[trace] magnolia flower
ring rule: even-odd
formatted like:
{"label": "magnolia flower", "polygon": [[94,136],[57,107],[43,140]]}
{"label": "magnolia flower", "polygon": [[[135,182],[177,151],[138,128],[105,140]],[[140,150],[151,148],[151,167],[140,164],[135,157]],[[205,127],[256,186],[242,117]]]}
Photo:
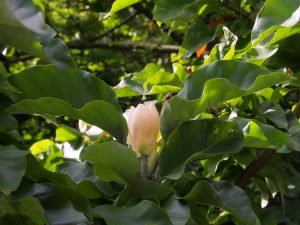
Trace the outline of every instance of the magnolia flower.
{"label": "magnolia flower", "polygon": [[134,150],[138,157],[142,155],[149,157],[156,149],[157,139],[160,128],[160,123],[159,114],[156,109],[156,107],[152,104],[147,106],[140,103],[136,108],[132,107],[128,110],[127,115],[128,131],[129,140],[133,150]]}

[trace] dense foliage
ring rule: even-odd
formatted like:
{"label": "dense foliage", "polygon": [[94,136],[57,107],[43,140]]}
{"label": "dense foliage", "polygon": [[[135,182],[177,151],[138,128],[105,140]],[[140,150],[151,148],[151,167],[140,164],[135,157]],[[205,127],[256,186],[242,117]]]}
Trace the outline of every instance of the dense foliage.
{"label": "dense foliage", "polygon": [[[118,0],[112,1],[82,0],[0,0],[0,225],[70,225],[81,224],[134,225],[219,225],[223,224],[252,225],[300,225],[300,217],[297,211],[300,206],[300,154],[300,0]],[[154,103],[160,114],[160,132],[156,151],[142,156],[131,149],[133,137],[129,137],[126,110],[140,103]]]}

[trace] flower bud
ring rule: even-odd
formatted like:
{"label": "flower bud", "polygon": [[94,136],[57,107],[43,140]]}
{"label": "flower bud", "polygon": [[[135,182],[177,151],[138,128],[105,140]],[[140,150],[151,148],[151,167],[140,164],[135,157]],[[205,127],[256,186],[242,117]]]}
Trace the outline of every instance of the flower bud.
{"label": "flower bud", "polygon": [[150,156],[156,149],[157,139],[160,128],[160,120],[159,115],[154,104],[148,105],[139,104],[136,108],[132,106],[128,111],[127,118],[129,138],[132,148],[136,153],[139,158],[141,155]]}

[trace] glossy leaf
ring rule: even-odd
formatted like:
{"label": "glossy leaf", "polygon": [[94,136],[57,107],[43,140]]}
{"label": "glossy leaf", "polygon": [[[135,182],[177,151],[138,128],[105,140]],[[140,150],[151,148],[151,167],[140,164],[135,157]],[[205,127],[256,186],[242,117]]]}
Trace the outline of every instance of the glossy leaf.
{"label": "glossy leaf", "polygon": [[66,46],[63,41],[55,37],[56,33],[53,29],[44,22],[43,14],[39,9],[32,1],[24,0],[4,0],[0,2],[0,28],[2,32],[0,39],[0,44],[9,45],[16,47],[32,55],[39,57],[44,60],[49,60],[59,67],[66,68],[74,67],[75,65]]}
{"label": "glossy leaf", "polygon": [[19,99],[38,99],[46,97],[50,97],[63,100],[69,103],[73,108],[81,108],[87,103],[94,100],[102,100],[114,105],[116,109],[121,110],[114,92],[112,88],[111,88],[101,80],[84,71],[78,69],[60,70],[51,65],[46,66],[35,66],[24,70],[9,77],[9,82],[20,91],[20,95]]}
{"label": "glossy leaf", "polygon": [[276,72],[272,73],[256,65],[247,62],[226,60],[228,61],[217,61],[203,66],[189,76],[186,80],[182,91],[176,96],[166,102],[162,110],[161,117],[161,128],[163,136],[166,137],[181,123],[194,117],[201,112],[222,102],[227,101],[242,96],[248,95],[254,92],[258,91],[276,84],[291,80],[291,78],[281,73]]}
{"label": "glossy leaf", "polygon": [[187,202],[188,201],[194,202],[199,204],[212,205],[220,208],[231,213],[235,217],[246,225],[259,225],[260,223],[257,217],[252,209],[251,203],[246,194],[239,188],[227,181],[210,181],[202,180],[197,183],[192,189],[184,198]]}
{"label": "glossy leaf", "polygon": [[175,191],[171,188],[167,186],[150,181],[137,181],[129,184],[124,188],[118,197],[116,201],[117,205],[123,205],[131,198],[139,198],[143,199],[148,197],[149,198],[157,198],[158,200],[162,200],[166,198],[172,193]]}
{"label": "glossy leaf", "polygon": [[[279,150],[288,140],[288,135],[285,133],[277,129],[272,126],[265,124],[259,122],[254,120],[250,121],[251,120],[243,120],[243,121],[241,125],[243,128],[244,133],[245,137],[244,145],[245,147],[258,148],[263,148]],[[241,119],[239,119],[239,122],[241,122]]]}
{"label": "glossy leaf", "polygon": [[214,119],[205,119],[203,120],[194,120],[183,123],[169,138],[169,139],[162,150],[159,160],[159,166],[161,175],[175,179],[179,178],[183,171],[185,163],[192,159],[196,158],[211,157],[225,154],[234,153],[240,151],[243,146],[243,134],[241,129],[236,121],[230,122]]}
{"label": "glossy leaf", "polygon": [[130,149],[125,146],[115,142],[105,142],[107,143],[95,144],[88,146],[82,154],[81,158],[90,162],[92,162],[95,175],[97,175],[101,180],[109,182],[110,181],[114,181],[124,183],[136,180],[139,169],[139,163],[137,158],[134,152]]}
{"label": "glossy leaf", "polygon": [[21,182],[26,169],[26,158],[27,152],[25,151],[19,150],[14,146],[1,146],[0,144],[0,191],[4,193],[5,195],[9,195],[11,192],[16,190]]}
{"label": "glossy leaf", "polygon": [[147,200],[144,200],[136,205],[129,207],[124,207],[120,208],[109,205],[104,205],[98,206],[93,209],[94,217],[104,218],[105,222],[109,225],[139,225],[143,224],[168,225],[172,225],[172,224],[166,213],[158,206],[154,203]]}
{"label": "glossy leaf", "polygon": [[299,7],[300,1],[298,0],[288,0],[284,1],[278,0],[267,0],[261,10],[257,16],[252,32],[251,37],[252,35],[252,42],[254,46],[268,37],[268,36],[281,27],[290,27],[298,23],[300,16],[300,5]]}
{"label": "glossy leaf", "polygon": [[124,97],[140,95],[149,95],[162,93],[173,92],[177,92],[181,90],[182,84],[188,75],[183,66],[180,64],[173,63],[173,68],[174,72],[172,73],[167,72],[159,66],[155,64],[149,64],[141,71],[137,73],[130,74],[123,79],[118,85],[114,87],[118,97]]}
{"label": "glossy leaf", "polygon": [[59,70],[52,66],[37,66],[23,71],[10,77],[10,82],[21,91],[20,99],[22,100],[10,106],[8,111],[17,114],[34,114],[59,116],[66,115],[75,119],[82,119],[87,122],[102,128],[121,141],[125,142],[127,137],[127,124],[123,116],[114,92],[111,88],[98,78],[94,77],[87,73],[79,70],[69,70],[65,71]]}
{"label": "glossy leaf", "polygon": [[30,154],[27,158],[27,170],[25,176],[32,181],[37,183],[40,182],[45,182],[50,183],[56,188],[58,192],[71,202],[74,207],[84,213],[87,218],[91,219],[91,212],[90,205],[86,197],[79,189],[75,183],[73,183],[71,179],[67,176],[63,174],[59,173],[50,172],[43,168],[41,164]]}
{"label": "glossy leaf", "polygon": [[248,61],[259,65],[263,63],[266,60],[277,52],[278,48],[277,47],[273,47],[257,46],[259,47],[252,48],[250,49],[244,53],[243,52],[242,58],[246,61]]}
{"label": "glossy leaf", "polygon": [[143,0],[115,0],[109,13],[111,14],[109,15],[111,15],[123,9],[128,7],[141,1]]}

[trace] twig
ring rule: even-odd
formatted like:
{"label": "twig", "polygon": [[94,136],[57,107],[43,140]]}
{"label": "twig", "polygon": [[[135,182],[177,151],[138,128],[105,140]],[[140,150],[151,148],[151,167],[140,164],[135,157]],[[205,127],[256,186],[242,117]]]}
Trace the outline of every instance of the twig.
{"label": "twig", "polygon": [[180,48],[180,46],[172,45],[160,45],[147,42],[135,42],[124,41],[120,42],[111,42],[107,43],[105,42],[85,43],[69,43],[68,46],[69,48],[82,49],[88,49],[105,48],[109,48],[114,49],[112,48],[119,49],[148,49],[153,51],[157,51],[167,53],[177,52]]}
{"label": "twig", "polygon": [[243,189],[248,185],[251,179],[266,163],[275,153],[275,151],[273,150],[264,150],[264,151],[257,159],[250,163],[250,164],[246,169],[239,179],[237,180],[236,185]]}
{"label": "twig", "polygon": [[106,36],[118,28],[124,25],[136,17],[139,13],[137,10],[135,13],[128,17],[123,21],[119,24],[106,31],[99,35],[89,40],[89,42],[94,42]]}

